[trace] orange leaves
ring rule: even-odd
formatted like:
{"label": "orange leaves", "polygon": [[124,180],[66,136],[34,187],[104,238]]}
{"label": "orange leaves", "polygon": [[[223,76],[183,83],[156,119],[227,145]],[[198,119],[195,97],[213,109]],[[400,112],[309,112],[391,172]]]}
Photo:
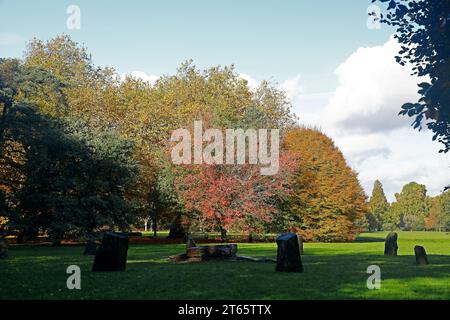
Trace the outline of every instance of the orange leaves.
{"label": "orange leaves", "polygon": [[348,166],[342,154],[330,138],[317,130],[304,128],[295,128],[288,132],[284,141],[284,147],[300,156],[297,180],[295,181],[294,192],[290,202],[293,214],[301,216],[302,226],[293,227],[301,230],[300,232],[306,239],[327,241],[340,240],[352,240],[358,232],[366,209],[366,197],[354,171]]}

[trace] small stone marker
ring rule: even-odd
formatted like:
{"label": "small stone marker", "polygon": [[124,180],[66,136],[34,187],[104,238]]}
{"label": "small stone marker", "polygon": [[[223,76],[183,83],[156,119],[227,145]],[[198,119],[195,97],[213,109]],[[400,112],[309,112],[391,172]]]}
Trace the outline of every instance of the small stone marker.
{"label": "small stone marker", "polygon": [[88,241],[85,246],[85,248],[83,254],[84,255],[96,255],[97,251],[97,245],[95,241]]}
{"label": "small stone marker", "polygon": [[8,247],[7,243],[5,239],[0,239],[0,259],[6,259],[8,256]]}
{"label": "small stone marker", "polygon": [[415,246],[414,249],[416,260],[416,264],[419,265],[425,265],[429,264],[426,252],[424,247],[420,246]]}
{"label": "small stone marker", "polygon": [[108,232],[103,235],[102,242],[96,254],[93,267],[93,271],[124,271],[126,268],[127,255],[128,247],[128,236],[121,234],[112,232]]}
{"label": "small stone marker", "polygon": [[397,242],[398,237],[397,233],[393,232],[390,232],[387,236],[385,242],[385,248],[384,255],[391,256],[397,256],[398,247]]}
{"label": "small stone marker", "polygon": [[287,233],[279,236],[276,241],[278,246],[277,255],[277,260],[276,271],[281,272],[303,272],[303,268],[301,259],[300,248],[299,240],[297,235],[293,233]]}

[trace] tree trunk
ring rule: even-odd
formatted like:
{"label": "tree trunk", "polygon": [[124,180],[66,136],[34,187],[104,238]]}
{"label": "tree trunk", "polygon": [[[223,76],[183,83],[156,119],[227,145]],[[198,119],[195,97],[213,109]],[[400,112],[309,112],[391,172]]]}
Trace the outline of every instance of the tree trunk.
{"label": "tree trunk", "polygon": [[16,239],[16,243],[19,244],[23,244],[24,242],[24,236],[23,232],[21,232],[17,235]]}
{"label": "tree trunk", "polygon": [[179,213],[175,218],[170,227],[170,229],[168,237],[170,239],[185,239],[186,237],[186,231],[185,231],[181,222],[181,216]]}
{"label": "tree trunk", "polygon": [[225,229],[221,226],[220,228],[221,236],[221,242],[223,243],[227,242],[227,230]]}
{"label": "tree trunk", "polygon": [[153,235],[155,238],[157,235],[157,219],[155,219],[157,218],[153,219],[152,225]]}

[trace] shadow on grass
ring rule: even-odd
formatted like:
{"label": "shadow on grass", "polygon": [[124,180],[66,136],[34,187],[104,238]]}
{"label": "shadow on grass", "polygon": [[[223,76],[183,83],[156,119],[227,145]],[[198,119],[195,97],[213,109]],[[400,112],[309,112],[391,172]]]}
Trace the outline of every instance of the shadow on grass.
{"label": "shadow on grass", "polygon": [[[415,256],[386,257],[382,255],[329,255],[325,256],[303,255],[304,273],[276,273],[274,264],[249,262],[211,261],[202,263],[182,264],[170,264],[140,261],[129,261],[129,273],[139,273],[139,270],[152,270],[158,274],[158,280],[154,279],[157,283],[163,283],[164,289],[157,289],[149,296],[137,294],[136,298],[177,299],[287,299],[291,300],[306,299],[429,299],[438,297],[442,299],[450,299],[450,257],[442,255],[429,255],[430,265],[425,266],[415,266]],[[368,290],[366,283],[368,276],[366,268],[371,265],[378,265],[382,269],[383,289],[377,292]]]}
{"label": "shadow on grass", "polygon": [[[199,299],[287,299],[291,300],[304,299],[429,299],[433,298],[450,299],[450,256],[442,255],[429,255],[430,266],[416,266],[414,255],[388,257],[367,253],[345,253],[335,254],[312,248],[302,257],[305,273],[276,273],[274,263],[261,263],[242,261],[211,261],[203,263],[176,264],[168,261],[166,257],[184,251],[185,245],[139,246],[130,247],[126,272],[98,273],[91,272],[93,257],[82,257],[82,248],[19,248],[11,250],[11,259],[0,262],[2,273],[2,287],[0,291],[0,298],[19,299]],[[67,277],[66,269],[69,264],[81,265],[82,273],[82,290],[69,291],[65,287]],[[368,290],[366,283],[368,276],[366,268],[371,265],[377,265],[381,267],[382,286],[381,290]],[[244,246],[241,254],[256,256],[262,255],[274,257],[276,253],[274,246],[253,249],[249,246]]]}
{"label": "shadow on grass", "polygon": [[357,239],[353,242],[360,243],[366,243],[381,242],[385,242],[385,239],[381,238],[371,237],[357,237]]}

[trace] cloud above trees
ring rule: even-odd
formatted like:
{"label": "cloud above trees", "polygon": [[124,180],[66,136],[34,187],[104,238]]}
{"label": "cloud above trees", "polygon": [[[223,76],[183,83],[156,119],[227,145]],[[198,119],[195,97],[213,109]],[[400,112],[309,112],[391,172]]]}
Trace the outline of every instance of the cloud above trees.
{"label": "cloud above trees", "polygon": [[395,192],[399,192],[404,184],[413,181],[426,184],[431,195],[440,192],[450,181],[448,177],[450,161],[449,156],[437,153],[441,147],[437,142],[433,142],[431,133],[426,130],[419,132],[411,128],[412,118],[397,116],[403,103],[418,101],[417,84],[421,80],[411,76],[411,69],[396,64],[395,57],[400,47],[395,39],[391,38],[384,44],[380,46],[359,48],[344,61],[335,71],[338,82],[335,92],[311,94],[304,92],[301,77],[297,76],[284,82],[281,86],[293,103],[295,112],[299,115],[301,123],[318,127],[332,138],[344,153],[351,166],[356,170],[367,193],[370,193],[374,180],[379,179],[383,182],[388,198],[392,200]]}

